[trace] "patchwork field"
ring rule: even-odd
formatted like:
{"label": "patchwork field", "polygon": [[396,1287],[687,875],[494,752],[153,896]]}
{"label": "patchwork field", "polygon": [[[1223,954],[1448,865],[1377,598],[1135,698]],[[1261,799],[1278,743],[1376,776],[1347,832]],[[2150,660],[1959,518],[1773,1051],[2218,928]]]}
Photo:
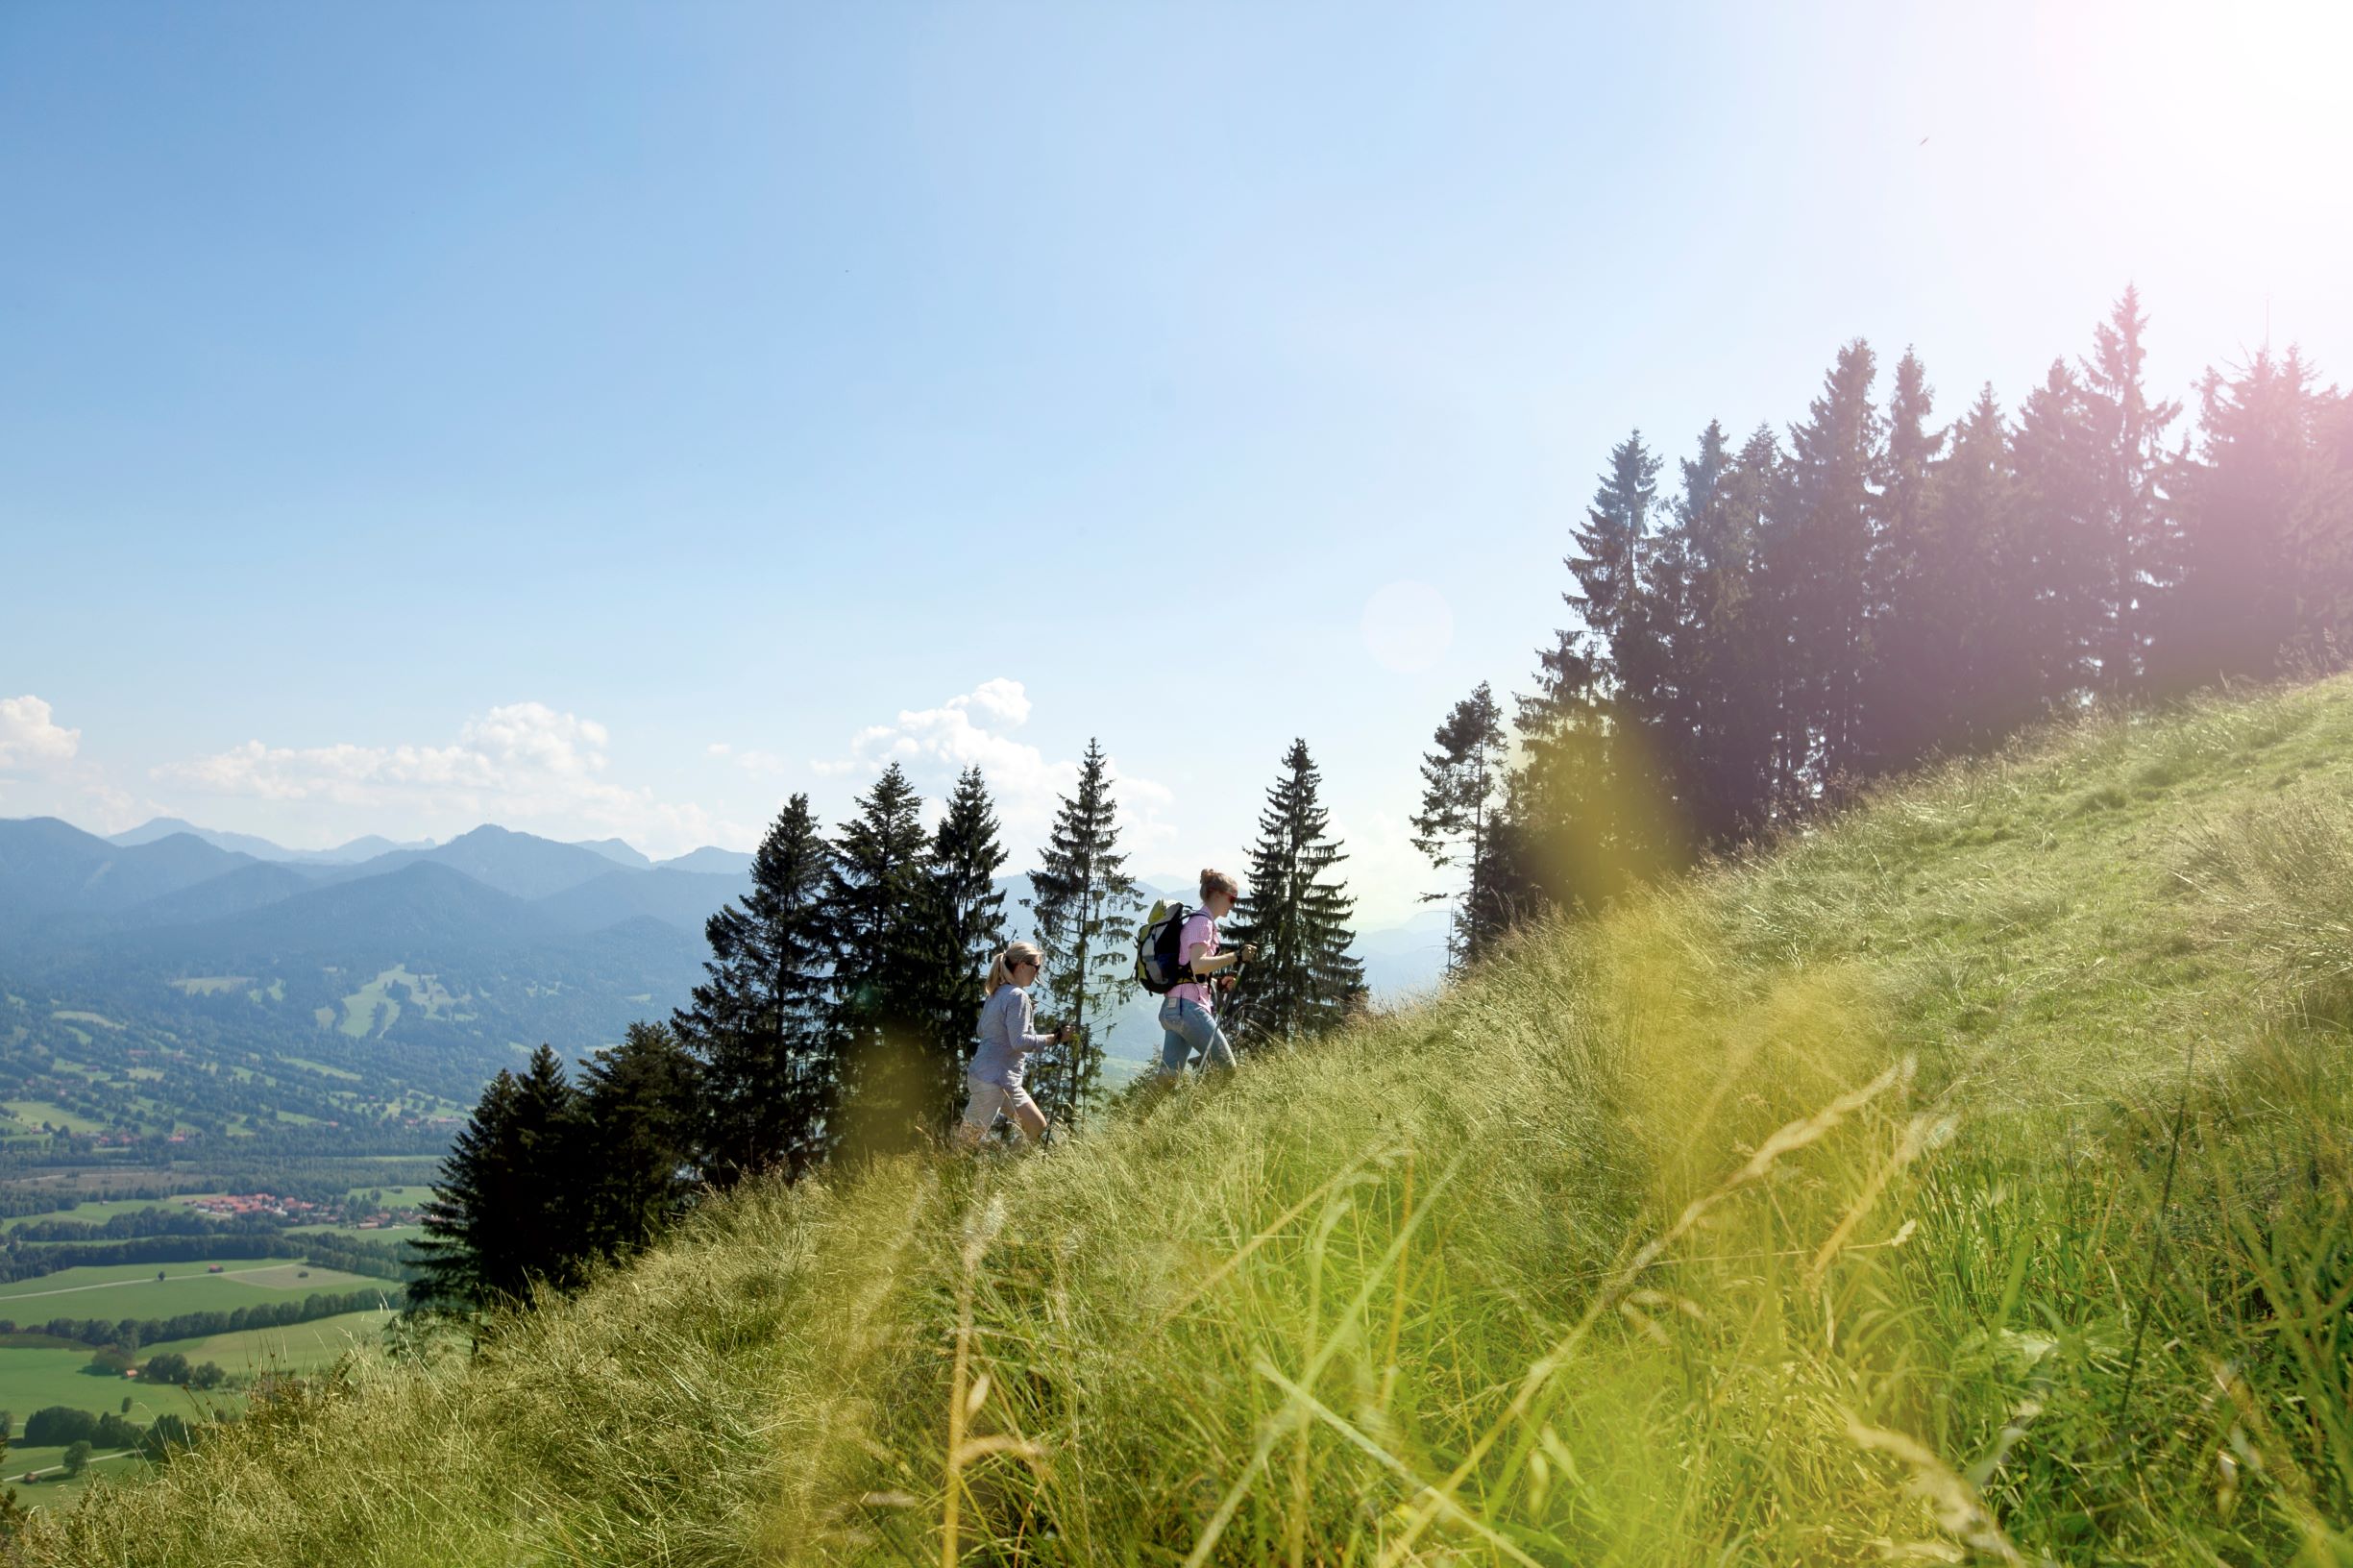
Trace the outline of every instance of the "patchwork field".
{"label": "patchwork field", "polygon": [[0,1286],[0,1315],[21,1322],[44,1322],[57,1317],[167,1317],[189,1311],[230,1311],[260,1301],[298,1300],[316,1291],[346,1291],[384,1284],[380,1280],[280,1259],[218,1260],[221,1273],[210,1273],[208,1262],[85,1266]]}

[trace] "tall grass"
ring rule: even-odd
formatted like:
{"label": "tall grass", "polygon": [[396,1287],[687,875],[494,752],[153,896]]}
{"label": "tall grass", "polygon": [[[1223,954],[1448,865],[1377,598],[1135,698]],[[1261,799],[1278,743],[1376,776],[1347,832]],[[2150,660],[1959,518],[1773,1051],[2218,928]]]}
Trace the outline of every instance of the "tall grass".
{"label": "tall grass", "polygon": [[368,1354],[133,1486],[106,1486],[28,1539],[32,1560],[85,1563],[1116,1563],[2353,1562],[2353,1227],[2344,1017],[2325,1000],[2344,973],[2353,687],[2335,683],[2150,719],[2112,716],[1910,785],[1776,852],[1697,875],[1584,927],[1538,930],[1439,1000],[1211,1084],[1140,1087],[1098,1134],[1038,1158],[908,1159],[841,1185],[754,1188],[714,1205],[655,1256],[422,1367]]}

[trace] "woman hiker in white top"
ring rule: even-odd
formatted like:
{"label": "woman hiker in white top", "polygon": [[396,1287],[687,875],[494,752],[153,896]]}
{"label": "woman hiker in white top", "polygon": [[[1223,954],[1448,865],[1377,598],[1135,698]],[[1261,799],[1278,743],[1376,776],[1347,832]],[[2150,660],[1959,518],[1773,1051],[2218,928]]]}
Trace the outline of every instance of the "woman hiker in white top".
{"label": "woman hiker in white top", "polygon": [[1214,989],[1232,990],[1234,967],[1256,958],[1256,945],[1247,943],[1234,951],[1221,952],[1215,922],[1229,913],[1239,895],[1237,882],[1225,872],[1205,868],[1200,874],[1201,906],[1187,919],[1178,941],[1180,960],[1196,979],[1176,985],[1165,995],[1158,1017],[1165,1034],[1160,1070],[1164,1077],[1182,1075],[1191,1055],[1198,1054],[1203,1071],[1235,1067],[1235,1056],[1215,1018]]}
{"label": "woman hiker in white top", "polygon": [[1032,1005],[1027,989],[1039,974],[1042,954],[1036,945],[1016,941],[994,959],[985,984],[986,997],[979,1020],[979,1041],[968,1069],[968,1099],[957,1136],[968,1146],[977,1146],[1002,1111],[1029,1141],[1043,1138],[1048,1119],[1022,1087],[1025,1057],[1041,1047],[1068,1040],[1071,1033],[1067,1026],[1048,1035],[1034,1034]]}

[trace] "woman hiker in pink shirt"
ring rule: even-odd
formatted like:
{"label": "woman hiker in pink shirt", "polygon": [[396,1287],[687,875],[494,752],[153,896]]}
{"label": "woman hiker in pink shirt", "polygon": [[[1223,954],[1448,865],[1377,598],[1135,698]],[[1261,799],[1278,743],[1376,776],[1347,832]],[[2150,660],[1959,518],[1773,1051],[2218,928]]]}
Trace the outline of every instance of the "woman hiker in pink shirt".
{"label": "woman hiker in pink shirt", "polygon": [[1231,1069],[1236,1057],[1215,1019],[1213,977],[1224,975],[1224,986],[1230,990],[1234,966],[1256,958],[1256,946],[1247,943],[1237,951],[1221,952],[1215,922],[1231,912],[1239,892],[1234,879],[1222,871],[1205,869],[1200,875],[1201,907],[1189,916],[1179,937],[1178,951],[1189,973],[1197,978],[1174,986],[1165,995],[1158,1017],[1165,1034],[1160,1074],[1172,1077],[1184,1073],[1189,1057],[1198,1054],[1204,1072],[1213,1067]]}

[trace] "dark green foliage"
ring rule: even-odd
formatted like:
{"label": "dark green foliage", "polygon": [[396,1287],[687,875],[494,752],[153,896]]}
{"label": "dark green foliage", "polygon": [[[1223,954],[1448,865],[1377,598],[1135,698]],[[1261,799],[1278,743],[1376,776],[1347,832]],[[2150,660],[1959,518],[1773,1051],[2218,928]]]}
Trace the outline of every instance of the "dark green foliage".
{"label": "dark green foliage", "polygon": [[2079,369],[2093,453],[2090,518],[2098,539],[2101,615],[2093,632],[2091,651],[2098,690],[2109,696],[2131,695],[2144,688],[2155,624],[2157,597],[2170,578],[2172,562],[2164,481],[2167,459],[2165,430],[2181,412],[2180,403],[2149,400],[2145,385],[2145,350],[2142,340],[2146,324],[2136,288],[2128,285],[2106,322],[2096,328],[2094,352]]}
{"label": "dark green foliage", "polygon": [[695,1109],[691,1090],[695,1068],[673,1029],[662,1023],[631,1024],[621,1045],[582,1063],[581,1108],[569,1163],[578,1175],[571,1248],[583,1258],[621,1259],[643,1249],[684,1209],[691,1187]]}
{"label": "dark green foliage", "polygon": [[825,1011],[832,931],[826,898],[832,855],[804,795],[795,795],[782,810],[754,855],[751,891],[712,917],[705,930],[712,954],[689,1007],[674,1015],[672,1027],[695,1063],[696,1142],[704,1175],[723,1186],[772,1165],[798,1172],[821,1157],[833,1117],[837,1064]]}
{"label": "dark green foliage", "polygon": [[[27,1519],[27,1511],[20,1503],[14,1487],[10,1486],[0,1490],[0,1543],[10,1542],[20,1532]],[[9,1445],[8,1423],[5,1417],[0,1417],[0,1466],[4,1466]]]}
{"label": "dark green foliage", "polygon": [[[1986,749],[2042,716],[2073,712],[2091,700],[2336,663],[2353,608],[2353,399],[2320,388],[2294,350],[2202,381],[2197,453],[2167,456],[2163,443],[2180,406],[2147,395],[2142,306],[2127,288],[2078,369],[2057,359],[2009,422],[1988,387],[1953,426],[1938,428],[1925,366],[1907,352],[1884,409],[1874,404],[1875,355],[1861,340],[1844,347],[1784,451],[1762,429],[1734,456],[1718,424],[1707,427],[1665,527],[1654,524],[1656,468],[1637,434],[1616,446],[1567,557],[1577,622],[1541,651],[1534,691],[1517,701],[1520,741],[1499,829],[1485,828],[1477,702],[1457,709],[1428,761],[1417,845],[1444,864],[1464,862],[1473,839],[1503,844],[1493,886],[1517,915],[1535,905],[1584,910],[1704,850],[1796,824],[1874,778],[1943,754]],[[1476,955],[1488,931],[1479,919],[1458,921],[1457,963]]]}
{"label": "dark green foliage", "polygon": [[2341,645],[2353,600],[2353,416],[2344,394],[2316,387],[2312,370],[2292,347],[2280,356],[2263,349],[2233,378],[2210,369],[2199,385],[2200,423],[2197,457],[2176,463],[2170,479],[2178,515],[2177,576],[2158,614],[2159,636],[2149,659],[2161,686],[2171,691],[2217,678],[2265,678],[2280,672],[2282,651],[2310,656]]}
{"label": "dark green foliage", "polygon": [[962,1054],[937,1033],[941,929],[932,873],[932,840],[921,824],[921,799],[895,761],[887,767],[835,837],[825,902],[832,945],[832,1005],[830,1025],[840,1056],[841,1117],[830,1140],[834,1151],[869,1155],[903,1151],[941,1129],[953,1113]]}
{"label": "dark green foliage", "polygon": [[1333,1028],[1362,1004],[1365,991],[1361,965],[1349,955],[1352,902],[1335,870],[1346,858],[1330,832],[1329,813],[1319,801],[1320,777],[1303,739],[1292,742],[1261,814],[1259,838],[1251,852],[1246,894],[1238,906],[1232,943],[1256,943],[1259,956],[1240,970],[1233,994],[1233,1016],[1242,1021],[1235,1041],[1238,1048],[1296,1041]]}
{"label": "dark green foliage", "polygon": [[196,1438],[195,1431],[177,1413],[167,1411],[157,1416],[138,1444],[139,1455],[151,1462],[159,1462],[169,1459],[174,1454],[194,1446]]}
{"label": "dark green foliage", "polygon": [[1107,1017],[1132,994],[1136,891],[1121,853],[1108,761],[1098,743],[1091,739],[1073,793],[1062,798],[1033,881],[1032,907],[1045,964],[1042,984],[1057,1020],[1076,1030],[1069,1042],[1044,1049],[1032,1064],[1030,1091],[1054,1123],[1066,1126],[1075,1122],[1098,1098],[1102,1050],[1089,1024]]}
{"label": "dark green foliage", "polygon": [[170,1384],[185,1384],[190,1381],[192,1369],[185,1356],[177,1352],[165,1352],[150,1358],[141,1369],[141,1378],[155,1383]]}
{"label": "dark green foliage", "polygon": [[[1414,845],[1441,871],[1453,870],[1460,880],[1454,890],[1425,895],[1426,902],[1452,898],[1449,948],[1450,965],[1458,969],[1476,962],[1508,927],[1516,914],[1516,874],[1507,848],[1503,812],[1508,759],[1501,714],[1488,684],[1482,682],[1467,698],[1456,704],[1434,733],[1435,748],[1422,760],[1424,787],[1420,810],[1411,820]],[[1585,699],[1595,678],[1577,634],[1564,632],[1546,668],[1553,680],[1543,698],[1559,715]],[[1566,719],[1548,718],[1547,723],[1566,725]]]}
{"label": "dark green foliage", "polygon": [[924,961],[938,990],[930,999],[932,1035],[941,1057],[961,1065],[968,1059],[984,999],[983,983],[990,962],[1005,946],[1004,894],[993,881],[1009,857],[999,841],[999,824],[982,774],[975,766],[962,772],[933,839],[931,870],[932,946]]}
{"label": "dark green foliage", "polygon": [[99,1417],[90,1411],[72,1407],[49,1407],[36,1411],[26,1420],[22,1440],[26,1447],[62,1446],[95,1437]]}
{"label": "dark green foliage", "polygon": [[570,1159],[576,1147],[581,1095],[566,1078],[556,1054],[543,1043],[521,1075],[503,1070],[493,1080],[443,1166],[423,1214],[424,1239],[416,1243],[422,1272],[409,1290],[412,1304],[432,1310],[462,1311],[521,1300],[536,1284],[563,1287],[576,1277],[577,1262],[577,1180]]}
{"label": "dark green foliage", "polygon": [[78,1440],[66,1447],[62,1457],[62,1466],[65,1474],[70,1477],[77,1477],[86,1470],[92,1452],[92,1444],[86,1440]]}

